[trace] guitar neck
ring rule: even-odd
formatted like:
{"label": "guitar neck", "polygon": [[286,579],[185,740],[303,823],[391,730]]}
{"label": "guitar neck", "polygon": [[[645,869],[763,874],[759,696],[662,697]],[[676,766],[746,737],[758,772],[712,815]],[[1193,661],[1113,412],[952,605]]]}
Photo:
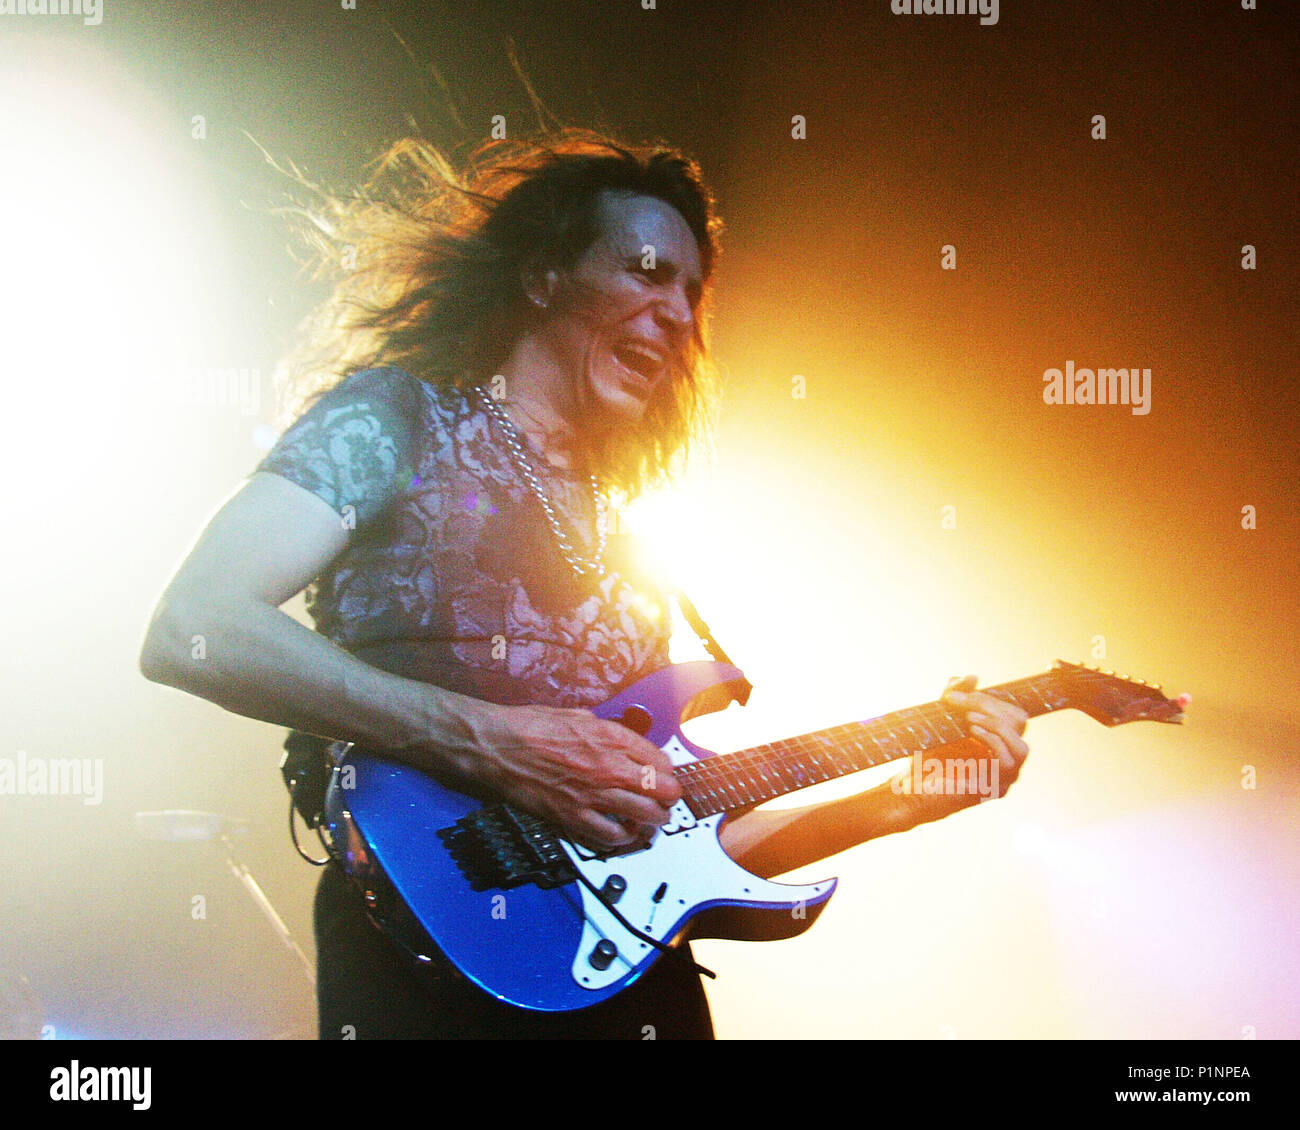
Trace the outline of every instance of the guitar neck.
{"label": "guitar neck", "polygon": [[[682,765],[674,771],[689,808],[698,818],[751,806],[812,785],[871,768],[968,737],[964,727],[943,702],[935,701],[871,719],[853,722]],[[1032,717],[1070,706],[1069,697],[1060,690],[1056,672],[1048,672],[980,690],[1018,705]]]}

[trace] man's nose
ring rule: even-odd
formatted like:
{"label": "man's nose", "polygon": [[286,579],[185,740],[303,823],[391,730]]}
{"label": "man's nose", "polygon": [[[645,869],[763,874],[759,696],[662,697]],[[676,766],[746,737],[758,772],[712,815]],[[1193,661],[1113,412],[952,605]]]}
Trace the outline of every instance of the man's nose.
{"label": "man's nose", "polygon": [[689,335],[693,322],[693,311],[689,301],[683,293],[678,292],[661,299],[656,308],[656,317],[664,328],[675,334],[676,344],[680,344]]}

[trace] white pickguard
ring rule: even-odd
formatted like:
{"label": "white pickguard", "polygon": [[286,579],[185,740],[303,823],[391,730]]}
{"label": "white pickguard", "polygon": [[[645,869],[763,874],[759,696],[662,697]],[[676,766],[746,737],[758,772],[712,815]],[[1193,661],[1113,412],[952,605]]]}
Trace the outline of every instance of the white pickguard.
{"label": "white pickguard", "polygon": [[[630,924],[663,944],[670,941],[681,918],[693,909],[711,903],[747,903],[789,908],[791,914],[802,916],[807,901],[818,899],[834,886],[833,880],[811,885],[780,884],[754,876],[730,859],[720,846],[717,833],[725,814],[716,814],[697,821],[682,801],[670,810],[670,821],[646,850],[602,860],[590,858],[590,853],[562,840],[566,852],[596,890],[601,890],[610,875],[622,875],[628,886],[614,906]],[[623,978],[646,957],[651,946],[628,931],[593,892],[580,884],[586,921],[581,942],[572,964],[574,980],[583,987],[598,990]],[[618,946],[617,955],[604,971],[591,964],[590,956],[603,938]],[[663,748],[676,766],[696,759],[674,736]]]}

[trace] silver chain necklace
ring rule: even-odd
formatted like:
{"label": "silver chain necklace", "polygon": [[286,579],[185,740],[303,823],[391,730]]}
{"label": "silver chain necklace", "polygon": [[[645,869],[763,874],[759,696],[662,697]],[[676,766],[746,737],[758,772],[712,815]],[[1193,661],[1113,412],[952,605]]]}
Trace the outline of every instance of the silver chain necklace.
{"label": "silver chain necklace", "polygon": [[607,519],[606,504],[595,475],[589,476],[596,515],[597,545],[593,559],[584,558],[575,549],[529,460],[519,433],[493,396],[480,386],[476,386],[475,391],[483,408],[500,427],[509,454],[519,474],[542,507],[561,553],[579,579],[590,575],[598,578],[604,576],[606,570],[602,560],[607,540]]}

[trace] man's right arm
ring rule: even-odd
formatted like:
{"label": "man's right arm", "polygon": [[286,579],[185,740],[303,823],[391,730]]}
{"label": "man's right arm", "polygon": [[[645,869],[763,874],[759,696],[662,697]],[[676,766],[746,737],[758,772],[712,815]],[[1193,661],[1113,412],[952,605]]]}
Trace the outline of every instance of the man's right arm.
{"label": "man's right arm", "polygon": [[[622,727],[584,711],[542,707],[502,707],[374,668],[279,610],[280,606],[305,587],[343,550],[350,535],[337,513],[319,497],[277,475],[259,471],[216,512],[167,587],[152,615],[139,660],[144,677],[204,698],[236,713],[334,739],[345,740],[424,770],[446,766],[493,787],[510,800],[556,821],[570,836],[601,847],[629,842],[629,832],[604,814],[647,826],[662,824],[678,794],[668,759],[655,746]],[[644,765],[654,766],[655,789],[648,794],[641,788]]]}

